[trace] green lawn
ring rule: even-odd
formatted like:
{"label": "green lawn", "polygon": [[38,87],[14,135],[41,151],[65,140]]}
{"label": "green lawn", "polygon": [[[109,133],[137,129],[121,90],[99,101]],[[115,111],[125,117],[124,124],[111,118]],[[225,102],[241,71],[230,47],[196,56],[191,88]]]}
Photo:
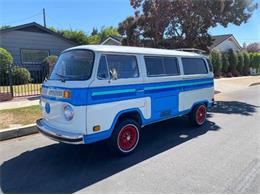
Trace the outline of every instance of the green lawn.
{"label": "green lawn", "polygon": [[33,106],[26,107],[20,108],[10,109],[4,110],[0,110],[0,129],[8,128],[14,126],[20,126],[35,123],[36,120],[42,116],[42,113],[39,105],[35,105]]}
{"label": "green lawn", "polygon": [[[28,83],[30,84],[19,85],[15,85],[13,86],[14,94],[15,96],[20,95],[29,95],[40,94],[40,90],[41,84],[36,84]],[[10,87],[8,86],[0,86],[0,93],[3,93],[10,92]]]}

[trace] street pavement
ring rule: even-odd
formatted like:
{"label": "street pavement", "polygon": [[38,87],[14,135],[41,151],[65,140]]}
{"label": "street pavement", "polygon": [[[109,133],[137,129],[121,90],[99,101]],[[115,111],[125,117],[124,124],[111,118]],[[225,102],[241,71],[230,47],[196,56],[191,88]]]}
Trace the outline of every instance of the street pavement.
{"label": "street pavement", "polygon": [[224,94],[220,93],[215,96],[216,106],[209,111],[207,123],[199,128],[191,128],[186,117],[178,118],[162,122],[145,127],[141,133],[142,139],[137,151],[128,157],[112,157],[108,150],[105,142],[79,146],[56,143],[39,134],[19,138],[1,142],[0,151],[1,176],[0,181],[2,193],[260,193],[260,97],[260,86],[258,85]]}

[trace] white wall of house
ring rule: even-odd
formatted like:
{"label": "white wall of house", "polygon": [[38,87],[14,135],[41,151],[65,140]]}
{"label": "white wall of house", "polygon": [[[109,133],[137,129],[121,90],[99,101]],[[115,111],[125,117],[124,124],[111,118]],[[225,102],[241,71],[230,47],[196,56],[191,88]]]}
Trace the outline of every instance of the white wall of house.
{"label": "white wall of house", "polygon": [[232,49],[234,51],[241,51],[241,49],[236,42],[232,37],[231,37],[227,39],[215,47],[214,49],[219,51],[222,52],[226,52],[230,49]]}
{"label": "white wall of house", "polygon": [[101,45],[114,45],[118,46],[122,44],[118,41],[110,37],[109,36],[106,40],[101,43]]}

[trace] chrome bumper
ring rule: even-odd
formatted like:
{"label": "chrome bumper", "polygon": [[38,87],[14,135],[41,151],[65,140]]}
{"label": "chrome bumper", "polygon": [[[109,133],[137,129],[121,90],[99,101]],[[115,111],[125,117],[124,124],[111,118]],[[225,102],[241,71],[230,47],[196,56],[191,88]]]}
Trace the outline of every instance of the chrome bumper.
{"label": "chrome bumper", "polygon": [[46,124],[43,119],[38,119],[36,122],[37,127],[39,132],[51,139],[56,141],[65,143],[74,144],[82,144],[84,143],[83,136],[82,134],[75,133],[71,133],[59,130],[51,127]]}

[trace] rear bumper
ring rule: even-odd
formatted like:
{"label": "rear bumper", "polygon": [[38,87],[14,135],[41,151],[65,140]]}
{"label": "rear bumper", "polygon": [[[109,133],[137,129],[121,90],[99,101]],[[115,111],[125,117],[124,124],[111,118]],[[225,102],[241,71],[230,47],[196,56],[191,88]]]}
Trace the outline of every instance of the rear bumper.
{"label": "rear bumper", "polygon": [[38,119],[36,122],[37,127],[39,132],[51,139],[56,141],[65,143],[74,144],[83,144],[84,142],[83,135],[81,134],[75,133],[71,133],[59,130],[51,127],[47,125],[44,119]]}

